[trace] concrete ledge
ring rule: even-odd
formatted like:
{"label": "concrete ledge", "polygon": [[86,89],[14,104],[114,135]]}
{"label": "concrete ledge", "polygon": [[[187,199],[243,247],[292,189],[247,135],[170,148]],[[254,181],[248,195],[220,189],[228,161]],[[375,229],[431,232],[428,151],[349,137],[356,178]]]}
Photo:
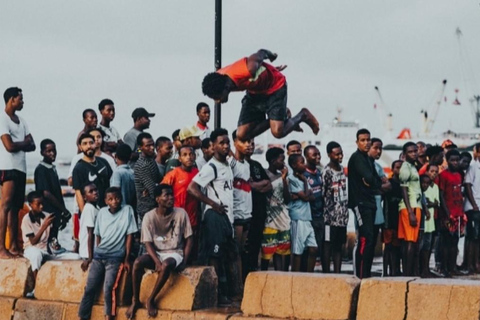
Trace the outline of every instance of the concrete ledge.
{"label": "concrete ledge", "polygon": [[33,274],[30,267],[30,262],[24,258],[18,258],[14,259],[0,259],[0,296],[19,298],[23,297],[28,292],[32,291],[33,287]]}
{"label": "concrete ledge", "polygon": [[20,299],[16,301],[13,320],[63,320],[64,303],[59,302],[43,301],[36,300],[30,299]]}
{"label": "concrete ledge", "polygon": [[[217,302],[217,277],[213,267],[191,267],[186,269],[181,273],[174,272],[167,281],[165,285],[155,299],[157,309],[164,310],[191,311],[192,310],[215,307]],[[140,302],[144,305],[152,291],[157,278],[157,273],[149,271],[143,276],[140,292]]]}
{"label": "concrete ledge", "polygon": [[433,319],[437,320],[460,319],[479,319],[480,309],[480,281],[449,279],[420,279],[409,283],[407,305],[407,320],[416,320]]}
{"label": "concrete ledge", "polygon": [[[253,316],[251,317],[240,314],[237,314],[227,319],[232,320],[238,320],[255,319],[259,319],[258,317]],[[264,317],[260,318],[260,319],[265,320],[283,320],[285,319],[278,318]]]}
{"label": "concrete ledge", "polygon": [[88,273],[81,270],[81,260],[75,261],[48,261],[41,267],[38,273],[35,291],[35,298],[42,300],[80,303],[83,295]]}
{"label": "concrete ledge", "polygon": [[[315,319],[353,319],[355,316],[360,280],[355,277],[347,275],[340,275],[312,273],[299,273],[267,271],[250,273],[246,280],[242,310],[245,316],[263,316],[276,318]],[[328,288],[328,294],[326,294],[325,288]]]}
{"label": "concrete ledge", "polygon": [[13,314],[15,304],[16,300],[15,298],[1,297],[0,298],[0,320],[10,320]]}
{"label": "concrete ledge", "polygon": [[[48,261],[41,267],[38,273],[35,291],[35,297],[40,300],[68,302],[75,303],[80,303],[85,289],[88,273],[81,270],[82,260],[73,260],[71,261],[66,260],[62,261]],[[118,305],[131,304],[131,283],[130,276],[124,272],[117,288],[117,301]],[[103,291],[100,286],[95,304],[103,304]]]}
{"label": "concrete ledge", "polygon": [[360,289],[357,312],[357,320],[384,320],[388,316],[388,320],[401,320],[405,319],[406,303],[406,297],[409,282],[413,281],[417,278],[397,277],[390,277],[388,278],[372,278],[362,280]]}

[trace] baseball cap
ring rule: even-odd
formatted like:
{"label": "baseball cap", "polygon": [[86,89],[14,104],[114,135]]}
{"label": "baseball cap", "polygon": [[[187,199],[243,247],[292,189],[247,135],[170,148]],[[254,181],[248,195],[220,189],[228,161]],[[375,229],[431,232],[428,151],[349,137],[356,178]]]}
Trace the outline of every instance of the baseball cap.
{"label": "baseball cap", "polygon": [[155,115],[155,113],[149,113],[145,108],[139,107],[141,108],[136,108],[132,113],[132,117],[134,120],[143,117],[154,117]]}
{"label": "baseball cap", "polygon": [[441,146],[445,149],[445,148],[452,147],[452,146],[456,147],[456,146],[453,142],[453,141],[449,139],[445,139],[447,140],[444,140]]}
{"label": "baseball cap", "polygon": [[202,132],[198,127],[194,125],[194,126],[185,127],[181,129],[179,133],[179,137],[180,141],[182,141],[188,138],[193,137],[199,137],[202,133]]}

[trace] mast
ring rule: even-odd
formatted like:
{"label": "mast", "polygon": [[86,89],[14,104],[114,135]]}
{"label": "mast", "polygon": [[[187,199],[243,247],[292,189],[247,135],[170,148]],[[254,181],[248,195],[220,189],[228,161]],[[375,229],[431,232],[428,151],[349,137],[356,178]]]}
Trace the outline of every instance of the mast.
{"label": "mast", "polygon": [[[214,50],[215,54],[214,61],[215,69],[216,71],[221,68],[222,46],[222,0],[215,0],[215,46]],[[221,127],[221,103],[215,103],[214,110],[214,129]]]}

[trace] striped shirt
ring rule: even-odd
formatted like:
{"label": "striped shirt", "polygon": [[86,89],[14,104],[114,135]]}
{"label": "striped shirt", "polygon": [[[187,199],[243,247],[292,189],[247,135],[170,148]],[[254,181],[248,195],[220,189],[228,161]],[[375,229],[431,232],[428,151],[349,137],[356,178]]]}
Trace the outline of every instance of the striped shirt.
{"label": "striped shirt", "polygon": [[137,200],[137,213],[141,218],[147,212],[157,207],[153,192],[156,184],[160,183],[160,174],[155,158],[149,158],[141,154],[134,167],[134,177]]}

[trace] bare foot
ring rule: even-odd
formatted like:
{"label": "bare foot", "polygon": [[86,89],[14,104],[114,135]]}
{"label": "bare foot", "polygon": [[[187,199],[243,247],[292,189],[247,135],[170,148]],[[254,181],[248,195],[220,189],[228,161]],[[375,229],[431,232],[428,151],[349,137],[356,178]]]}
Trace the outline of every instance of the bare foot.
{"label": "bare foot", "polygon": [[158,312],[158,311],[155,307],[153,301],[149,300],[147,300],[146,305],[147,310],[149,318],[150,317],[156,317]]}
{"label": "bare foot", "polygon": [[125,314],[127,319],[134,319],[137,309],[141,306],[135,302],[132,302],[132,303],[128,309]]}
{"label": "bare foot", "polygon": [[4,249],[0,251],[0,259],[11,259],[15,258],[15,256],[11,254],[8,250]]}
{"label": "bare foot", "polygon": [[306,108],[302,108],[301,113],[302,111],[302,120],[309,126],[310,126],[314,134],[317,135],[319,131],[320,130],[318,121],[314,115],[307,109]]}

